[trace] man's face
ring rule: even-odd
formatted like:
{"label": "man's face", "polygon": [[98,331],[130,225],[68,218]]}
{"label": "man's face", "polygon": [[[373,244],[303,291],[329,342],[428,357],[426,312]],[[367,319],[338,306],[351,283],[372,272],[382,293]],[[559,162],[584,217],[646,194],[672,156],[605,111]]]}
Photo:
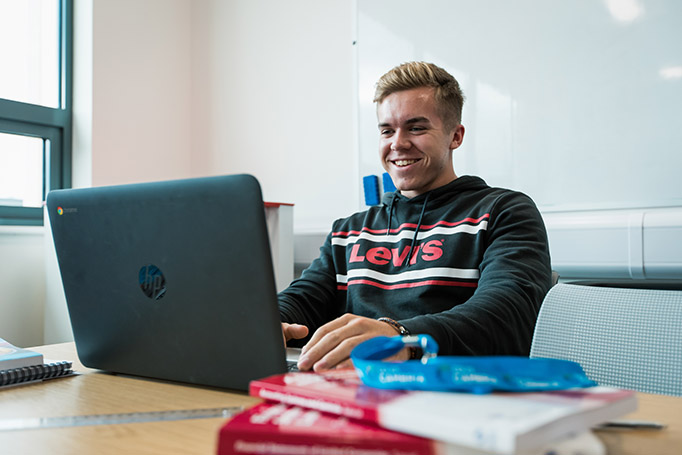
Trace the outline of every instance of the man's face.
{"label": "man's face", "polygon": [[386,97],[377,107],[377,113],[380,136],[379,152],[383,167],[390,175],[396,187],[404,196],[411,198],[449,183],[456,178],[452,161],[452,151],[461,145],[465,129],[461,124],[451,128],[447,128],[438,114],[433,87],[423,87],[394,93]]}

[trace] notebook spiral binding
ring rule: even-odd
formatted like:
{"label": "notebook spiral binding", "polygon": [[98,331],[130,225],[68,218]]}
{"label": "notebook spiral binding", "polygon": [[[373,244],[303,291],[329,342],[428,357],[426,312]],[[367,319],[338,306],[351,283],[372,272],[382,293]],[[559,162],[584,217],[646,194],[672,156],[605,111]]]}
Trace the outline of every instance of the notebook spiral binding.
{"label": "notebook spiral binding", "polygon": [[59,377],[73,373],[72,368],[72,362],[68,361],[55,362],[4,370],[0,370],[0,387]]}

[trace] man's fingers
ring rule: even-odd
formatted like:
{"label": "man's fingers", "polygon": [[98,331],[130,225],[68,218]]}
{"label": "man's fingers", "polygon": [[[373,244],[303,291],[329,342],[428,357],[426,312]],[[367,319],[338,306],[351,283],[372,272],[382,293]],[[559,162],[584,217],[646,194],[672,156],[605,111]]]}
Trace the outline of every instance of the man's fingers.
{"label": "man's fingers", "polygon": [[[298,364],[299,369],[303,370],[314,369],[314,371],[323,371],[334,368],[340,364],[350,365],[349,355],[353,348],[365,340],[379,335],[392,336],[398,333],[392,326],[384,322],[373,319],[350,314],[346,314],[319,328],[312,336],[310,340],[303,348]],[[401,352],[396,358],[406,359],[408,356]]]}
{"label": "man's fingers", "polygon": [[[335,331],[342,329],[347,325],[349,321],[353,319],[350,314],[346,314],[329,322],[317,329],[308,342],[302,349],[302,354],[304,354],[324,340],[327,344],[332,343],[335,336],[340,336]],[[333,348],[336,344],[329,346],[329,348]]]}
{"label": "man's fingers", "polygon": [[302,325],[298,324],[294,324],[282,323],[282,327],[283,335],[285,339],[285,342],[294,339],[299,339],[303,338],[308,335],[308,330],[307,326]]}
{"label": "man's fingers", "polygon": [[353,364],[350,358],[336,365],[333,369],[340,369],[349,368],[353,368]]}
{"label": "man's fingers", "polygon": [[350,353],[354,347],[367,339],[368,337],[362,334],[344,340],[333,349],[326,353],[320,360],[315,363],[312,367],[315,372],[320,372],[336,368],[340,365],[345,364],[351,367]]}
{"label": "man's fingers", "polygon": [[303,347],[298,364],[299,369],[306,370],[311,368],[324,359],[323,363],[319,365],[316,369],[327,369],[333,367],[337,363],[344,360],[349,357],[350,351],[354,345],[349,347],[347,341],[358,335],[365,333],[367,329],[365,321],[373,321],[369,319],[347,314],[328,323],[319,328],[313,335],[307,344]]}
{"label": "man's fingers", "polygon": [[296,339],[300,339],[305,337],[306,336],[307,336],[309,331],[307,326],[302,325],[298,324],[291,324],[289,328],[289,331],[291,335],[290,339],[292,338]]}

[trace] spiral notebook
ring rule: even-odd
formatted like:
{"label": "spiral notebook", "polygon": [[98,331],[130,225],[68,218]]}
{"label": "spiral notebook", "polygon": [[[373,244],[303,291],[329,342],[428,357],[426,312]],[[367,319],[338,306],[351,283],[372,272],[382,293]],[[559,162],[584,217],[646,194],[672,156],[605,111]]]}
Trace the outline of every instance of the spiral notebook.
{"label": "spiral notebook", "polygon": [[5,370],[0,370],[0,387],[21,384],[66,376],[74,374],[72,367],[72,362],[66,361],[58,361],[54,362],[46,363],[31,366]]}
{"label": "spiral notebook", "polygon": [[31,350],[17,347],[6,341],[0,338],[0,387],[22,384],[65,376],[74,374],[72,368],[72,362],[68,361],[55,361],[45,360],[42,354]]}

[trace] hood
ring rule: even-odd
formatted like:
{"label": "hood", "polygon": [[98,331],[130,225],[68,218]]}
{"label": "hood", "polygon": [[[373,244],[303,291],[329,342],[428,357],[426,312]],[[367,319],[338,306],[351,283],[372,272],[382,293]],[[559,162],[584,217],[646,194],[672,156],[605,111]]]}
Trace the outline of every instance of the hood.
{"label": "hood", "polygon": [[389,207],[397,202],[413,205],[422,205],[426,199],[438,205],[439,199],[448,199],[454,193],[465,191],[483,189],[488,187],[484,180],[476,176],[465,175],[460,177],[445,185],[425,193],[412,198],[408,198],[402,195],[399,191],[384,193],[382,200],[382,205]]}
{"label": "hood", "polygon": [[[409,218],[414,217],[417,213],[416,209],[420,208],[415,230],[411,243],[409,257],[411,257],[415,248],[419,232],[421,228],[423,216],[429,203],[435,206],[439,206],[442,200],[450,200],[453,193],[488,187],[480,177],[470,176],[462,176],[443,186],[412,198],[408,198],[404,196],[398,191],[385,193],[382,198],[382,204],[388,212],[388,221],[386,229],[386,235],[390,235],[394,211],[398,211],[398,205],[406,207],[406,210],[399,210]],[[407,219],[399,221],[398,225],[412,220]],[[411,261],[407,260],[406,264],[407,268],[411,265]]]}

